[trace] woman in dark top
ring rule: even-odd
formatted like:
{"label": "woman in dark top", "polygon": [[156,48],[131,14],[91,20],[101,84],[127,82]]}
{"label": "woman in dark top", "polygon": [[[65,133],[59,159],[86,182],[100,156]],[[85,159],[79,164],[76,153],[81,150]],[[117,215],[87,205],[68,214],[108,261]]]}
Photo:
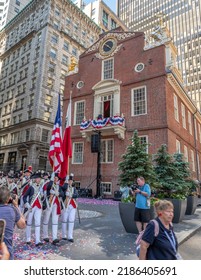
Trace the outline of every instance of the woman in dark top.
{"label": "woman in dark top", "polygon": [[139,260],[176,260],[181,258],[177,251],[178,245],[177,239],[173,230],[172,222],[173,216],[173,204],[169,201],[165,200],[161,200],[155,203],[155,209],[158,217],[156,219],[159,225],[159,233],[155,238],[154,233],[154,227],[155,227],[154,223],[150,222],[147,226],[142,238],[140,245],[140,251]]}

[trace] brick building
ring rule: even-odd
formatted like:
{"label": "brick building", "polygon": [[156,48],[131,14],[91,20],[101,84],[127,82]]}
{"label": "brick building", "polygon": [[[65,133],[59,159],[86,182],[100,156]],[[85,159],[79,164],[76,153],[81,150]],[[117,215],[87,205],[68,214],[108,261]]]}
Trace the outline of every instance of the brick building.
{"label": "brick building", "polygon": [[70,91],[72,95],[72,132],[73,154],[69,171],[74,173],[77,184],[84,188],[92,188],[94,196],[96,194],[97,158],[98,153],[91,153],[91,135],[100,132],[101,136],[101,172],[101,185],[106,197],[113,197],[114,191],[119,189],[118,182],[118,162],[122,160],[120,155],[124,154],[134,130],[137,129],[142,140],[150,144],[147,152],[154,155],[161,144],[168,144],[168,151],[173,154],[177,151],[182,152],[189,163],[194,178],[200,179],[201,143],[201,116],[193,103],[186,93],[181,76],[176,67],[176,60],[177,52],[165,28],[160,27],[160,33],[155,33],[145,40],[143,32],[124,32],[119,29],[102,34],[97,42],[80,56],[78,73],[66,77],[65,85],[64,112],[66,111],[69,101]]}

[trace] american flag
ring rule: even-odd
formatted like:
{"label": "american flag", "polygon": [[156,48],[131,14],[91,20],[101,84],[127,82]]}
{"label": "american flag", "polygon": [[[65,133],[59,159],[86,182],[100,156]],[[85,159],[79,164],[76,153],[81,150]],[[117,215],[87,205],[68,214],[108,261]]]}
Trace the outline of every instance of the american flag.
{"label": "american flag", "polygon": [[62,143],[62,129],[61,122],[60,95],[59,96],[58,103],[58,107],[56,116],[52,133],[52,136],[50,144],[49,157],[50,163],[52,167],[54,172],[56,172],[60,171],[60,167],[62,162],[63,162]]}

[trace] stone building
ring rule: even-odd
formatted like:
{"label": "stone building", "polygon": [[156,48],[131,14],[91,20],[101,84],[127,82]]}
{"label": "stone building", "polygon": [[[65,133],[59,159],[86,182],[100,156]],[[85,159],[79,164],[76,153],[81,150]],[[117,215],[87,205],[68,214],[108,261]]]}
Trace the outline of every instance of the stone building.
{"label": "stone building", "polygon": [[[149,143],[147,153],[154,154],[162,144],[167,144],[169,153],[182,152],[189,163],[194,178],[200,179],[201,147],[201,116],[194,104],[183,88],[181,74],[175,66],[176,62],[177,51],[164,27],[160,27],[159,31],[153,32],[150,37],[145,39],[144,32],[125,32],[120,30],[110,31],[101,35],[98,41],[89,48],[80,56],[78,73],[66,77],[65,88],[65,102],[64,107],[66,108],[69,102],[69,93],[72,92],[72,136],[73,154],[70,166],[70,172],[74,172],[77,185],[83,188],[92,188],[93,195],[97,195],[98,178],[101,178],[101,189],[106,197],[113,197],[114,191],[119,189],[118,182],[118,164],[127,147],[136,128],[142,141]],[[101,153],[92,152],[98,142],[94,134],[101,134]],[[98,173],[98,162],[100,162],[100,172]],[[100,153],[100,161],[98,159]]]}
{"label": "stone building", "polygon": [[51,134],[56,113],[59,93],[63,96],[65,77],[68,73],[68,68],[71,57],[78,59],[79,55],[97,39],[101,29],[75,5],[70,0],[33,0],[15,17],[0,31],[0,74],[1,72],[0,84],[0,170],[21,169],[27,165],[32,165],[34,170],[36,169],[51,170],[48,159],[47,159]]}

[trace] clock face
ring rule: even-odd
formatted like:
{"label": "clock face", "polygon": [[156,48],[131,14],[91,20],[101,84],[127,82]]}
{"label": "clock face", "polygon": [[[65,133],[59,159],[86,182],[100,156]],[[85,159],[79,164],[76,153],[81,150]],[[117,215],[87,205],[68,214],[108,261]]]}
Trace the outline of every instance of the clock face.
{"label": "clock face", "polygon": [[100,49],[100,53],[103,55],[108,55],[112,53],[115,49],[117,44],[115,39],[111,38],[109,39],[108,39],[101,44]]}

